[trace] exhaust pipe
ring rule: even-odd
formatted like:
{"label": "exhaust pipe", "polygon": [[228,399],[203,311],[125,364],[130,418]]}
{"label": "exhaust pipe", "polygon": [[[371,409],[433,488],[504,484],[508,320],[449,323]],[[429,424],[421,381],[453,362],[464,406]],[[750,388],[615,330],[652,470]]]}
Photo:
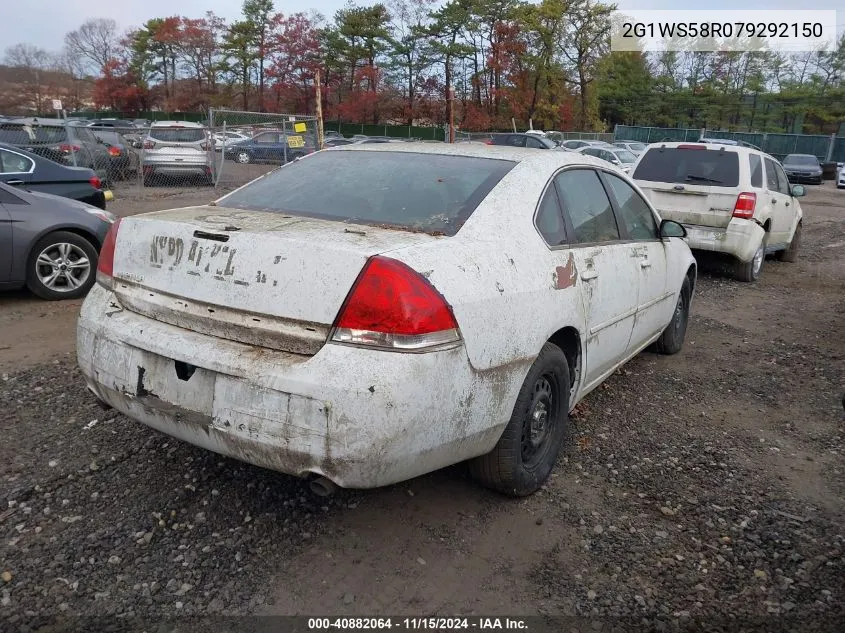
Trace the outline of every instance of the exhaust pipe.
{"label": "exhaust pipe", "polygon": [[322,476],[319,476],[309,482],[310,490],[316,495],[322,497],[331,497],[337,490],[337,486],[330,480]]}

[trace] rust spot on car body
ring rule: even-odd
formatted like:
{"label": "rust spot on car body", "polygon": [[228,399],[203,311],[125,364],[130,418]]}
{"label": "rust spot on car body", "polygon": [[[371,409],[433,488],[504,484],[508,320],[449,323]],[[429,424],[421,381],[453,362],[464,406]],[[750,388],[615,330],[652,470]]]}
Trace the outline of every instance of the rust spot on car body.
{"label": "rust spot on car body", "polygon": [[557,266],[554,276],[555,289],[560,290],[575,286],[577,279],[577,272],[573,255],[571,252],[565,266]]}

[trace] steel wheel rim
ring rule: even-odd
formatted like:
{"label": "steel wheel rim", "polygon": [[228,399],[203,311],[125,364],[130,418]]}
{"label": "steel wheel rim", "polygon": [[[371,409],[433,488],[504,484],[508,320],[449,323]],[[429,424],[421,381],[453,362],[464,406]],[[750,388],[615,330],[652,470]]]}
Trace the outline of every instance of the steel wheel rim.
{"label": "steel wheel rim", "polygon": [[36,258],[35,272],[40,282],[47,288],[53,291],[63,293],[73,292],[85,284],[91,273],[91,263],[85,251],[75,244],[60,242],[46,247]]}
{"label": "steel wheel rim", "polygon": [[552,374],[547,373],[540,376],[535,382],[527,415],[523,423],[521,437],[521,453],[523,464],[529,469],[536,467],[542,460],[547,450],[549,439],[552,435],[556,420],[559,400],[557,393],[557,382]]}
{"label": "steel wheel rim", "polygon": [[764,257],[764,248],[762,244],[755,253],[753,260],[752,269],[754,277],[758,276],[761,269]]}
{"label": "steel wheel rim", "polygon": [[237,161],[240,163],[248,163],[249,161],[249,155],[245,152],[241,152],[237,154]]}

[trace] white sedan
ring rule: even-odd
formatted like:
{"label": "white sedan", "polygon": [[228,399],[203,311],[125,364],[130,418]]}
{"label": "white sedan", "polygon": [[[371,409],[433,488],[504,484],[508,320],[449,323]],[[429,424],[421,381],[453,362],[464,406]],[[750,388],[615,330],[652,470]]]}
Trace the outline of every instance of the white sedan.
{"label": "white sedan", "polygon": [[398,482],[465,460],[481,483],[509,495],[527,495],[537,490],[549,476],[567,432],[569,410],[626,361],[650,345],[670,355],[682,349],[697,271],[680,224],[661,220],[632,180],[605,162],[580,154],[485,146],[406,144],[354,145],[317,152],[274,171],[210,204],[127,217],[115,224],[101,250],[97,283],[83,304],[78,324],[78,362],[95,395],[127,416],[187,442],[264,467],[312,479],[312,489],[325,492],[335,486],[373,488]]}

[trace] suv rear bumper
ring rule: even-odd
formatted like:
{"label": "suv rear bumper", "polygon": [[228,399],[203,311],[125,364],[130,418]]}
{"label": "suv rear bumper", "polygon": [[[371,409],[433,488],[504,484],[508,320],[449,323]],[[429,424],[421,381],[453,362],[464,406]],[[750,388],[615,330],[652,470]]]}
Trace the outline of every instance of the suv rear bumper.
{"label": "suv rear bumper", "polygon": [[750,261],[753,257],[765,235],[765,230],[753,220],[748,220],[733,218],[727,227],[713,227],[697,225],[684,225],[687,230],[687,237],[689,248],[696,250],[723,253],[734,257],[744,262]]}

